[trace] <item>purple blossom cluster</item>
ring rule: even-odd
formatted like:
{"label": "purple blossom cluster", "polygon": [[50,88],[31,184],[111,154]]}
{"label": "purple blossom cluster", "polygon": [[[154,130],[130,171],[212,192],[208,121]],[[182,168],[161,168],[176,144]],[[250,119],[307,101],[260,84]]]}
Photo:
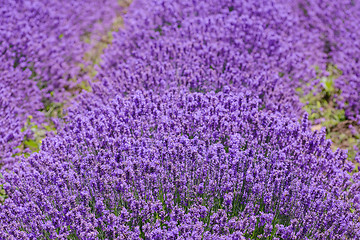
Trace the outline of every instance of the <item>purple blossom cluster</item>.
{"label": "purple blossom cluster", "polygon": [[36,123],[44,122],[44,116],[38,111],[44,108],[44,98],[53,101],[61,101],[66,98],[66,87],[71,87],[71,83],[76,85],[75,76],[79,76],[79,65],[82,61],[85,51],[91,46],[83,41],[84,36],[89,34],[96,35],[101,33],[110,24],[118,9],[117,0],[66,1],[54,0],[49,1],[45,0],[0,0],[0,7],[0,110],[0,163],[6,162],[7,157],[13,154],[12,149],[18,145],[27,133],[20,131],[29,115],[33,117]]}
{"label": "purple blossom cluster", "polygon": [[[349,42],[353,30],[346,23],[355,17],[358,22],[356,1],[327,4],[321,0],[292,2],[281,0],[258,1],[172,0],[134,0],[125,19],[125,29],[114,34],[113,44],[104,52],[102,65],[98,67],[98,81],[91,83],[93,92],[81,94],[68,111],[67,119],[59,123],[58,134],[44,139],[40,151],[14,164],[11,171],[1,171],[0,183],[8,196],[0,207],[0,239],[234,239],[360,239],[360,172],[353,173],[355,165],[347,161],[347,155],[343,150],[331,151],[331,140],[326,140],[325,130],[311,132],[306,114],[302,119],[301,105],[295,93],[295,87],[311,88],[319,74],[325,74],[330,63],[344,72],[337,84],[343,83],[341,95],[349,117],[356,117],[359,106],[354,103],[359,95],[351,94],[351,86],[356,86],[356,54],[351,52],[357,44]],[[68,20],[84,17],[73,34],[72,25],[60,25],[64,35],[55,42],[50,30],[48,52],[39,46],[20,51],[22,44],[7,44],[8,40],[0,42],[8,64],[16,60],[19,66],[11,68],[0,83],[8,81],[10,74],[22,76],[30,83],[24,94],[11,88],[20,84],[10,81],[0,99],[1,108],[0,123],[11,123],[14,129],[21,125],[21,121],[14,121],[26,108],[17,110],[11,101],[29,103],[21,97],[45,92],[35,87],[32,77],[48,80],[50,89],[64,87],[63,74],[72,74],[84,48],[78,37],[100,17],[88,16],[87,11],[111,11],[111,4],[95,10],[81,1],[77,2],[82,9],[69,9],[73,2],[66,3],[67,8],[57,10],[56,0],[42,5],[44,11]],[[9,152],[16,137],[0,127],[0,138],[9,143],[2,151]],[[29,56],[31,67],[19,65],[27,62],[26,57],[20,61],[16,52]],[[320,23],[333,15],[331,23],[340,22],[333,26]],[[68,32],[70,40],[64,45],[53,43],[65,40]],[[49,20],[47,26],[57,26],[55,17]],[[51,69],[68,64],[54,75]],[[57,53],[62,57],[43,61]],[[347,40],[341,39],[337,27]],[[347,81],[352,73],[355,78]],[[56,51],[58,45],[63,51]]]}
{"label": "purple blossom cluster", "polygon": [[13,173],[3,173],[5,190],[9,195],[0,211],[0,237],[6,239],[9,235],[19,239],[38,239],[45,236],[51,239],[62,239],[73,236],[83,239],[203,239],[355,239],[360,238],[360,204],[359,185],[360,173],[350,174],[354,166],[346,162],[346,155],[340,150],[334,153],[330,149],[331,141],[325,139],[325,132],[314,133],[309,130],[306,117],[299,123],[279,114],[271,114],[258,110],[260,101],[251,95],[233,94],[227,88],[223,92],[191,93],[186,90],[172,89],[161,95],[139,91],[126,99],[118,97],[110,103],[73,116],[58,136],[46,139],[39,154],[34,154],[15,167]]}

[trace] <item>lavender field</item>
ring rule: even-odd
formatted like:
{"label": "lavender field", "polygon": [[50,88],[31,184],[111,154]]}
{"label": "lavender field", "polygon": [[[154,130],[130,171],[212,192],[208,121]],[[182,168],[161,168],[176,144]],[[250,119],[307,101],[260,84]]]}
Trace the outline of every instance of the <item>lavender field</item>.
{"label": "lavender field", "polygon": [[109,239],[172,239],[207,240],[360,239],[360,0],[101,0],[0,0],[0,239],[69,239],[74,240]]}

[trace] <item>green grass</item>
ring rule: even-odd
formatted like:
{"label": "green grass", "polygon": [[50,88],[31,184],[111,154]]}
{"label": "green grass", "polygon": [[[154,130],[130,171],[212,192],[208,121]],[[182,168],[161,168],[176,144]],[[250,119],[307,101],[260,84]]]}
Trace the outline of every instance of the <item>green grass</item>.
{"label": "green grass", "polygon": [[[327,138],[332,140],[333,144],[332,145],[333,150],[339,148],[348,150],[348,159],[354,161],[356,152],[354,148],[360,148],[360,126],[354,121],[349,120],[345,115],[345,110],[338,107],[337,100],[341,94],[341,90],[336,88],[335,85],[336,79],[343,74],[335,65],[328,65],[327,70],[330,74],[324,78],[318,70],[320,81],[311,92],[305,95],[301,88],[296,89],[300,97],[300,100],[304,105],[303,109],[309,114],[309,118],[312,123],[312,130],[319,130],[323,127],[326,127],[326,134]],[[355,131],[350,129],[350,125],[352,125]],[[315,89],[320,89],[320,91],[315,91]]]}

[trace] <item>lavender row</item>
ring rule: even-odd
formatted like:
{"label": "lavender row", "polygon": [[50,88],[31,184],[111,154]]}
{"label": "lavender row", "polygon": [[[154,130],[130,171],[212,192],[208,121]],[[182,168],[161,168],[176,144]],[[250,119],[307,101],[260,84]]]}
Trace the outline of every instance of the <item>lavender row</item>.
{"label": "lavender row", "polygon": [[37,124],[44,123],[44,115],[38,111],[45,108],[44,103],[45,99],[52,101],[62,101],[67,98],[66,87],[71,88],[76,82],[80,69],[79,65],[82,61],[84,54],[91,45],[85,43],[84,38],[91,33],[93,37],[105,30],[111,23],[118,9],[117,1],[113,0],[71,1],[60,1],[56,0],[48,1],[39,0],[35,1],[20,0],[22,1],[0,0],[0,80],[1,89],[0,122],[0,140],[2,147],[0,151],[1,163],[7,162],[9,156],[15,152],[10,150],[19,145],[27,133],[20,131],[29,116],[33,117],[33,121]]}
{"label": "lavender row", "polygon": [[270,114],[258,110],[260,100],[248,95],[225,93],[190,93],[186,90],[168,90],[161,95],[150,92],[137,92],[127,99],[118,97],[109,104],[101,106],[96,98],[93,103],[99,106],[79,115],[71,116],[63,131],[58,136],[45,139],[40,154],[34,154],[15,167],[13,173],[4,173],[4,187],[9,196],[1,207],[0,221],[1,237],[13,236],[18,239],[38,239],[46,236],[51,239],[63,239],[76,236],[80,239],[200,239],[247,239],[251,238],[294,239],[356,239],[360,237],[359,173],[349,175],[354,166],[346,161],[346,155],[340,151],[333,153],[330,148],[331,142],[325,139],[325,133],[312,133],[308,128],[309,122],[304,118],[301,124],[278,114]]}
{"label": "lavender row", "polygon": [[301,105],[295,93],[295,88],[306,84],[300,80],[309,81],[316,77],[315,65],[326,69],[325,55],[322,51],[319,35],[308,30],[301,25],[301,19],[294,14],[291,6],[277,1],[163,1],[134,1],[129,10],[129,15],[125,20],[125,31],[121,31],[115,35],[114,43],[103,56],[103,62],[98,75],[102,83],[93,85],[94,92],[104,99],[120,93],[125,95],[139,89],[153,89],[158,91],[183,84],[193,91],[220,91],[225,86],[229,86],[233,92],[249,92],[263,100],[263,107],[269,110],[281,112],[297,117],[301,115]]}
{"label": "lavender row", "polygon": [[196,91],[220,90],[224,86],[229,86],[235,91],[245,92],[250,91],[264,100],[263,104],[266,109],[278,111],[298,117],[301,110],[294,89],[300,87],[307,91],[313,88],[321,78],[328,76],[328,66],[335,66],[343,73],[334,84],[341,92],[336,98],[337,107],[345,109],[348,118],[357,120],[360,110],[360,84],[358,69],[359,60],[358,55],[359,44],[357,35],[360,18],[359,3],[355,1],[333,1],[328,4],[322,1],[297,1],[293,3],[278,0],[266,1],[139,1],[133,3],[125,20],[126,30],[115,34],[114,43],[103,56],[103,63],[98,75],[102,82],[93,88],[104,88],[96,93],[114,96],[120,92],[125,95],[137,89],[161,89],[183,84]]}

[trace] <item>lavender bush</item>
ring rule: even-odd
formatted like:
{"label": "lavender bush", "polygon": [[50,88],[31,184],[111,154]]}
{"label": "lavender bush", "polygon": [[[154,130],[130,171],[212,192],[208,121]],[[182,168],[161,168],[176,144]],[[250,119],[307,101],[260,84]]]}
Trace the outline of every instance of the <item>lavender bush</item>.
{"label": "lavender bush", "polygon": [[359,117],[359,61],[358,57],[359,45],[357,36],[360,17],[359,3],[355,1],[281,1],[277,0],[267,1],[139,1],[133,3],[125,20],[126,31],[121,31],[115,35],[114,43],[103,56],[103,63],[98,76],[104,86],[104,93],[112,92],[125,94],[140,88],[149,89],[184,84],[193,89],[199,90],[220,89],[224,86],[232,86],[238,92],[245,87],[256,95],[265,99],[264,103],[267,109],[281,111],[299,116],[298,100],[295,96],[294,88],[301,87],[307,92],[320,82],[321,78],[331,74],[328,69],[334,65],[341,74],[332,84],[341,91],[335,95],[337,108],[345,108],[347,118],[355,120]]}
{"label": "lavender bush", "polygon": [[307,118],[303,119],[302,124],[277,114],[266,114],[258,110],[260,101],[250,95],[235,95],[231,93],[190,93],[183,91],[172,90],[160,96],[150,92],[137,92],[127,99],[119,97],[106,106],[95,108],[81,115],[74,116],[58,136],[46,139],[39,154],[34,154],[17,165],[13,173],[4,173],[4,188],[9,195],[1,209],[0,222],[2,238],[12,236],[23,239],[43,238],[100,239],[243,239],[355,239],[360,237],[359,208],[359,173],[350,175],[354,165],[346,162],[346,155],[339,151],[333,153],[330,148],[331,141],[325,139],[324,133],[309,132]]}
{"label": "lavender bush", "polygon": [[[76,77],[79,70],[78,63],[82,63],[82,58],[89,45],[85,44],[84,39],[87,35],[101,31],[100,26],[109,26],[118,8],[115,0],[68,1],[54,0],[50,1],[40,0],[33,1],[23,0],[19,1],[7,0],[2,0],[0,6],[1,15],[0,22],[2,29],[0,32],[0,45],[3,53],[7,59],[11,59],[14,67],[26,68],[31,69],[34,73],[34,78],[47,95],[45,96],[50,98],[50,92],[54,91],[53,96],[55,100],[59,100],[63,97],[60,93],[64,93],[64,87],[71,85],[68,80]],[[99,21],[102,21],[103,25],[98,25]]]}
{"label": "lavender bush", "polygon": [[[85,52],[91,45],[84,43],[84,37],[91,33],[94,40],[96,35],[102,33],[104,28],[110,24],[118,8],[117,1],[102,1],[97,0],[89,1],[46,1],[42,0],[32,1],[23,0],[19,1],[7,0],[0,0],[0,94],[1,103],[0,108],[0,164],[5,164],[12,161],[9,157],[16,153],[15,147],[19,146],[22,140],[32,132],[21,130],[30,115],[34,123],[39,124],[44,123],[44,114],[38,110],[44,110],[49,101],[63,101],[70,94],[64,90],[77,83],[76,77],[81,77],[79,64],[81,63]],[[98,25],[100,20],[102,24]]]}
{"label": "lavender bush", "polygon": [[283,112],[289,115],[299,117],[301,113],[299,101],[295,93],[295,88],[316,77],[315,66],[325,67],[325,55],[322,51],[319,36],[303,27],[300,18],[293,14],[291,7],[278,1],[139,1],[134,1],[125,20],[125,31],[119,31],[114,37],[114,44],[105,52],[98,76],[101,82],[93,84],[94,92],[104,99],[120,93],[125,95],[139,89],[164,89],[184,84],[193,91],[220,91],[226,85],[234,92],[244,92],[251,91],[253,95],[261,98],[266,109]]}

